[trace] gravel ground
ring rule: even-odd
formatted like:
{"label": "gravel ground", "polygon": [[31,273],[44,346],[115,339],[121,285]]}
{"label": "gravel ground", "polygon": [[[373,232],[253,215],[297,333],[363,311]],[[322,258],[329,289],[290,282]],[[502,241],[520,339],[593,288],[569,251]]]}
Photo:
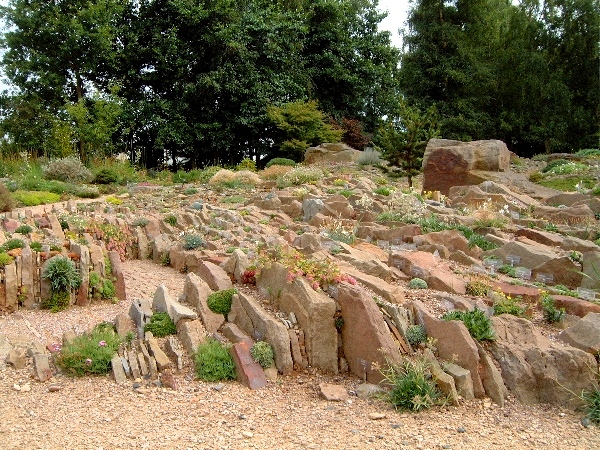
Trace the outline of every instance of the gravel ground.
{"label": "gravel ground", "polygon": [[[600,429],[596,427],[584,428],[580,422],[581,414],[565,408],[545,406],[526,407],[510,399],[504,408],[499,408],[488,400],[467,402],[459,408],[436,408],[417,414],[399,413],[381,400],[367,400],[352,396],[349,401],[337,403],[325,401],[318,396],[318,383],[325,382],[343,385],[353,391],[361,382],[357,377],[324,375],[317,372],[306,372],[284,377],[260,390],[252,391],[234,382],[218,384],[195,381],[190,360],[176,377],[181,387],[178,391],[146,386],[134,390],[132,383],[117,385],[108,377],[74,379],[58,375],[44,384],[31,379],[31,367],[20,370],[9,368],[0,371],[0,449],[343,449],[502,449],[600,449]],[[112,321],[118,312],[127,312],[129,301],[120,304],[98,303],[86,308],[75,307],[57,314],[35,311],[24,311],[0,318],[0,331],[4,334],[23,334],[40,339],[45,344],[59,342],[63,332],[70,330],[84,331],[105,320]],[[124,265],[128,298],[151,297],[158,284],[165,284],[174,295],[182,293],[184,275],[148,261],[127,261]],[[376,421],[368,416],[376,412],[385,417]]]}

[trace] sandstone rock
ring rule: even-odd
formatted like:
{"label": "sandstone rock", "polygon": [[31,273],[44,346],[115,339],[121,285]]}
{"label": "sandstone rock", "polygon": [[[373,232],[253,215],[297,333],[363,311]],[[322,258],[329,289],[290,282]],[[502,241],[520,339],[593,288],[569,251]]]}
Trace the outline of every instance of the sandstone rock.
{"label": "sandstone rock", "polygon": [[321,395],[325,400],[330,401],[345,401],[349,399],[349,394],[344,386],[325,383],[319,383],[319,391]]}
{"label": "sandstone rock", "polygon": [[22,266],[21,269],[21,288],[20,293],[25,296],[25,297],[22,303],[24,308],[29,309],[33,307],[35,301],[33,285],[34,287],[34,275],[33,254],[29,245],[26,245],[22,252],[21,259]]}
{"label": "sandstone rock", "polygon": [[[392,278],[392,273],[389,266],[381,261],[378,254],[358,249],[344,243],[338,243],[343,252],[337,254],[338,259],[348,262],[358,270],[368,275],[377,277],[389,282]],[[378,247],[370,246],[376,249]]]}
{"label": "sandstone rock", "polygon": [[115,318],[115,327],[116,331],[119,336],[124,337],[130,332],[136,333],[136,327],[135,323],[131,317],[123,313],[119,313]]}
{"label": "sandstone rock", "polygon": [[557,253],[549,247],[541,245],[535,245],[527,244],[522,242],[512,241],[500,248],[483,252],[481,257],[485,258],[490,256],[494,256],[501,260],[506,261],[507,256],[512,255],[520,257],[519,266],[525,267],[531,269],[553,260],[557,257]]}
{"label": "sandstone rock", "polygon": [[145,259],[149,257],[149,248],[148,238],[143,228],[139,227],[135,227],[133,233],[135,240],[137,243],[137,259],[141,260]]}
{"label": "sandstone rock", "polygon": [[579,266],[566,256],[562,256],[548,261],[532,268],[532,279],[536,279],[538,274],[552,274],[554,283],[563,285],[568,287],[571,289],[575,289],[582,284],[583,275],[582,274]]}
{"label": "sandstone rock", "polygon": [[424,356],[428,362],[431,374],[441,392],[445,394],[454,407],[459,405],[458,395],[453,377],[444,372],[430,349],[425,349]]}
{"label": "sandstone rock", "polygon": [[226,322],[221,329],[221,332],[226,339],[233,343],[247,341],[250,347],[254,344],[254,340],[237,326],[236,324],[231,322]]}
{"label": "sandstone rock", "polygon": [[510,153],[503,142],[494,140],[490,141],[474,141],[469,143],[440,139],[431,139],[427,145],[423,160],[423,170],[424,174],[423,189],[429,191],[439,191],[444,194],[448,194],[450,187],[456,185],[458,180],[463,184],[478,184],[483,181],[480,176],[473,175],[472,171],[504,171],[509,169],[510,159]]}
{"label": "sandstone rock", "polygon": [[600,313],[600,304],[595,303],[585,300],[564,295],[559,295],[553,294],[552,297],[555,301],[555,306],[558,308],[564,308],[567,314],[576,316],[583,317],[590,313]]}
{"label": "sandstone rock", "polygon": [[292,245],[304,254],[308,255],[312,254],[321,250],[321,236],[317,234],[313,233],[304,233],[301,235],[296,237]]}
{"label": "sandstone rock", "polygon": [[153,262],[157,264],[161,264],[161,262],[169,252],[172,246],[176,245],[176,243],[172,241],[169,235],[160,233],[154,239],[151,244],[152,252],[152,256]]}
{"label": "sandstone rock", "polygon": [[522,236],[526,237],[531,240],[539,243],[546,246],[553,247],[559,247],[563,242],[564,238],[560,234],[548,232],[546,231],[528,228],[520,228],[515,232],[515,236]]}
{"label": "sandstone rock", "polygon": [[474,395],[472,378],[469,370],[463,368],[453,363],[448,362],[444,362],[442,366],[445,372],[449,374],[454,380],[456,389],[458,393],[462,397],[467,400],[471,400],[475,398]]}
{"label": "sandstone rock", "polygon": [[134,322],[137,328],[138,336],[143,336],[144,332],[143,330],[145,325],[149,322],[152,315],[153,315],[151,301],[147,299],[134,299],[130,307],[129,311],[129,315]]}
{"label": "sandstone rock", "polygon": [[468,241],[460,231],[456,230],[443,230],[445,231],[426,233],[428,234],[414,236],[413,241],[418,247],[425,245],[441,245],[448,249],[449,252],[453,252],[458,250],[468,254],[472,251],[469,248]]}
{"label": "sandstone rock", "polygon": [[292,372],[293,368],[293,362],[290,350],[290,341],[287,329],[284,325],[273,317],[255,300],[251,297],[242,293],[234,295],[231,312],[228,316],[229,320],[237,325],[249,336],[259,336],[272,345],[275,356],[275,364],[278,370],[284,374],[288,374]]}
{"label": "sandstone rock", "polygon": [[367,370],[363,365],[364,360],[372,367],[377,366],[384,367],[387,362],[394,363],[400,361],[400,353],[391,334],[388,329],[381,313],[371,297],[362,289],[342,283],[338,287],[337,301],[341,308],[341,314],[344,320],[344,325],[342,329],[342,343],[345,355],[351,372],[373,383],[377,383],[383,380],[382,374],[376,370]]}
{"label": "sandstone rock", "polygon": [[507,296],[514,298],[520,297],[525,302],[535,304],[539,303],[540,297],[540,289],[526,286],[511,284],[504,282],[493,281],[491,284],[491,288],[495,291],[499,291],[503,293]]}
{"label": "sandstone rock", "polygon": [[478,349],[480,360],[480,376],[485,389],[486,394],[497,404],[503,408],[506,399],[508,395],[508,391],[505,386],[500,373],[494,364],[490,356],[486,352],[484,348],[476,341],[476,345]]}
{"label": "sandstone rock", "polygon": [[233,275],[235,279],[238,283],[242,282],[243,276],[245,272],[251,264],[249,259],[247,255],[240,249],[236,249],[231,255],[229,259],[224,262],[221,266],[228,274]]}
{"label": "sandstone rock", "polygon": [[404,294],[401,288],[397,285],[389,283],[378,277],[363,273],[346,263],[340,262],[339,265],[341,271],[346,274],[351,276],[383,298],[393,304],[402,304],[405,300]]}
{"label": "sandstone rock", "polygon": [[224,318],[222,314],[217,314],[211,311],[207,305],[207,298],[212,292],[208,284],[194,273],[188,273],[185,281],[183,297],[185,301],[193,306],[197,311],[208,334],[212,334],[218,330],[224,322]]}
{"label": "sandstone rock", "polygon": [[561,193],[550,197],[546,199],[546,204],[551,206],[555,206],[557,207],[561,205],[567,206],[571,206],[575,203],[584,201],[592,198],[588,195],[577,192],[561,192]]}
{"label": "sandstone rock", "polygon": [[324,203],[322,200],[314,198],[307,198],[302,201],[303,219],[306,223],[307,222],[311,221],[315,216],[323,211],[324,207]]}
{"label": "sandstone rock", "polygon": [[561,332],[558,337],[563,341],[574,347],[595,355],[600,351],[600,313],[590,313],[578,321],[572,326]]}
{"label": "sandstone rock", "polygon": [[116,293],[116,298],[122,301],[126,300],[126,291],[124,275],[122,267],[121,258],[118,252],[114,251],[109,251],[108,254],[111,263],[112,269],[112,276],[114,280],[114,285]]}
{"label": "sandstone rock", "polygon": [[304,163],[308,165],[325,162],[352,162],[357,160],[361,156],[363,152],[354,149],[343,143],[324,143],[316,147],[311,147],[306,150],[304,156]]}
{"label": "sandstone rock", "polygon": [[592,389],[593,384],[593,368],[597,366],[594,357],[590,354],[575,348],[555,346],[537,330],[533,324],[527,320],[505,314],[492,319],[497,339],[488,347],[501,368],[504,381],[509,390],[524,404],[548,403],[577,406],[575,397],[568,391],[579,392]]}
{"label": "sandstone rock", "polygon": [[114,379],[117,384],[121,384],[126,382],[127,380],[126,374],[121,361],[120,357],[115,353],[111,360],[111,366]]}
{"label": "sandstone rock", "polygon": [[19,370],[25,368],[27,361],[26,348],[16,347],[10,350],[7,355],[5,359],[6,364],[13,366],[13,368]]}
{"label": "sandstone rock", "polygon": [[267,381],[265,375],[260,365],[253,360],[250,352],[250,348],[247,342],[239,342],[234,344],[230,349],[236,368],[236,376],[238,381],[251,389],[259,389],[267,385]]}
{"label": "sandstone rock", "polygon": [[199,261],[198,268],[194,272],[207,283],[210,288],[215,291],[229,289],[233,286],[231,280],[225,271],[217,265],[208,261]]}
{"label": "sandstone rock", "polygon": [[163,370],[171,367],[171,362],[167,356],[164,352],[160,347],[156,338],[150,337],[147,341],[148,346],[150,354],[155,358],[158,369],[162,371]]}
{"label": "sandstone rock", "polygon": [[287,269],[279,264],[273,264],[268,271],[263,272],[257,282],[258,288],[270,293],[270,300],[274,306],[287,314],[294,313],[305,336],[304,341],[308,358],[308,363],[312,366],[336,373],[338,372],[337,341],[337,332],[335,328],[333,318],[336,310],[335,301],[323,293],[313,290],[308,281],[302,277],[296,278],[291,284],[287,282]]}
{"label": "sandstone rock", "polygon": [[403,272],[415,276],[425,279],[427,281],[429,288],[458,294],[465,294],[466,290],[466,283],[464,279],[456,276],[450,268],[447,262],[437,257],[430,253],[419,251],[414,252],[392,252],[390,256],[390,260],[399,260],[404,262]]}
{"label": "sandstone rock", "polygon": [[198,316],[194,311],[178,302],[170,296],[168,290],[164,285],[160,285],[155,292],[153,300],[153,309],[156,311],[160,311],[167,312],[175,324],[176,326],[180,319],[188,319],[195,320]]}
{"label": "sandstone rock", "polygon": [[421,302],[415,301],[413,305],[415,311],[415,315],[420,323],[424,325],[428,336],[437,340],[436,345],[439,357],[446,360],[452,361],[470,371],[475,397],[482,398],[485,394],[485,390],[479,374],[479,369],[480,359],[478,350],[474,341],[463,323],[459,321],[445,321],[437,319],[430,314]]}
{"label": "sandstone rock", "polygon": [[540,205],[534,208],[532,215],[535,217],[539,217],[551,222],[556,223],[572,225],[582,225],[588,223],[595,223],[595,215],[588,205],[584,204],[565,208],[557,208],[549,206]]}
{"label": "sandstone rock", "polygon": [[200,320],[180,320],[177,325],[178,332],[178,336],[184,348],[189,355],[193,355],[197,349],[199,344],[203,343],[206,337],[206,332]]}

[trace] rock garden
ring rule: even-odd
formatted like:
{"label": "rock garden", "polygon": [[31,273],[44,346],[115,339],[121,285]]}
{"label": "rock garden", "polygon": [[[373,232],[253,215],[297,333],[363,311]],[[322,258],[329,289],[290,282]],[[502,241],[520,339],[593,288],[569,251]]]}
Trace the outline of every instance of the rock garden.
{"label": "rock garden", "polygon": [[[86,426],[99,419],[99,429],[119,420],[119,404],[137,405],[140,416],[150,411],[163,433],[154,441],[146,429],[137,436],[133,419],[118,440],[105,440],[113,448],[399,448],[493,448],[510,444],[512,448],[598,448],[600,444],[600,294],[600,159],[594,155],[563,162],[519,160],[499,141],[466,143],[432,139],[425,152],[420,190],[407,188],[404,180],[387,176],[376,153],[330,144],[307,150],[305,166],[279,160],[258,172],[251,164],[232,170],[212,168],[199,171],[205,179],[180,179],[178,183],[132,182],[110,196],[86,200],[70,200],[4,212],[0,237],[0,362],[2,415],[14,418],[47,414],[34,407],[36,400],[69,416],[69,391],[97,393],[111,407],[102,417],[81,419]],[[568,164],[584,165],[594,184],[582,183],[568,193],[547,187],[554,169]],[[35,425],[32,441],[13,418],[0,431],[17,448],[59,448],[54,434],[44,447],[43,429]],[[169,432],[173,401],[189,404],[181,414],[201,427],[221,426],[213,447],[207,434],[193,433],[177,419]],[[86,436],[72,441],[74,448],[101,448],[102,438]],[[535,428],[520,432],[514,420],[527,421]],[[282,437],[278,445],[260,423]],[[321,430],[311,432],[311,410]],[[341,426],[339,442],[328,430]],[[5,405],[20,402],[29,405],[22,410]],[[434,420],[430,435],[422,420]],[[303,425],[294,424],[294,407]],[[486,437],[485,414],[492,423]],[[203,419],[219,414],[215,423]]]}

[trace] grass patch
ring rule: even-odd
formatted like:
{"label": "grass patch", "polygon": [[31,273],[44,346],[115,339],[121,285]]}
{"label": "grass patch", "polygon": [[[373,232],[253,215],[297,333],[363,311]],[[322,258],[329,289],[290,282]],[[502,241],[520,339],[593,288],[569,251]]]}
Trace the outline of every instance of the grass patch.
{"label": "grass patch", "polygon": [[149,322],[144,327],[144,332],[149,331],[156,337],[164,337],[170,335],[176,334],[177,330],[174,323],[167,312],[155,312],[151,317]]}
{"label": "grass patch", "polygon": [[462,321],[465,325],[472,337],[478,341],[490,340],[491,341],[496,339],[491,320],[486,316],[484,312],[478,309],[475,309],[471,311],[462,311],[456,310],[450,311],[443,315],[442,319],[447,321],[454,320]]}
{"label": "grass patch", "polygon": [[43,191],[28,191],[18,190],[13,193],[15,200],[25,206],[37,206],[43,204],[47,204],[54,203],[60,201],[60,195],[51,192]]}
{"label": "grass patch", "polygon": [[210,382],[235,379],[236,375],[234,361],[228,350],[218,341],[212,338],[207,338],[206,341],[198,346],[195,356],[195,370],[197,378]]}
{"label": "grass patch", "polygon": [[423,359],[414,359],[404,358],[400,363],[391,365],[387,369],[382,370],[382,374],[391,387],[386,399],[390,403],[397,409],[413,411],[421,411],[439,403],[441,398],[441,392],[440,392],[431,376],[429,363]]}

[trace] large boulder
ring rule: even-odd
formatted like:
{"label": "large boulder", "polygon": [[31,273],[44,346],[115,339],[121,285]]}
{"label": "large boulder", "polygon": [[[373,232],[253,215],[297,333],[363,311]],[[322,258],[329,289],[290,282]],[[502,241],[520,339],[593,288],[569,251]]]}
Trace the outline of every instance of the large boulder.
{"label": "large boulder", "polygon": [[304,163],[308,165],[311,164],[325,162],[354,162],[361,156],[363,152],[354,149],[346,144],[340,143],[324,143],[318,146],[308,148],[305,152],[304,159]]}
{"label": "large boulder", "polygon": [[479,174],[475,174],[474,171],[507,171],[510,163],[510,153],[504,142],[496,140],[465,142],[441,139],[432,139],[428,142],[425,152],[422,165],[424,173],[423,189],[429,191],[439,191],[445,195],[449,193],[450,187],[455,186],[459,181],[461,185],[469,185],[478,184],[486,180]]}
{"label": "large boulder", "polygon": [[598,366],[593,356],[580,349],[555,345],[540,333],[530,321],[505,314],[492,318],[497,339],[488,347],[501,368],[504,381],[511,392],[524,404],[548,403],[577,406],[577,398],[571,394],[593,389],[593,372]]}
{"label": "large boulder", "polygon": [[542,245],[536,245],[532,242],[511,241],[499,248],[487,251],[482,253],[483,258],[491,256],[506,262],[508,256],[512,255],[520,257],[518,265],[527,268],[532,269],[548,262],[558,257],[557,253],[549,247]]}
{"label": "large boulder", "polygon": [[343,319],[342,338],[344,354],[351,372],[360,377],[365,377],[368,382],[377,383],[383,380],[382,374],[377,370],[368,369],[378,366],[383,367],[388,363],[397,363],[400,359],[400,352],[387,326],[382,314],[370,295],[362,289],[343,283],[338,286],[337,301],[341,308],[341,315]]}

